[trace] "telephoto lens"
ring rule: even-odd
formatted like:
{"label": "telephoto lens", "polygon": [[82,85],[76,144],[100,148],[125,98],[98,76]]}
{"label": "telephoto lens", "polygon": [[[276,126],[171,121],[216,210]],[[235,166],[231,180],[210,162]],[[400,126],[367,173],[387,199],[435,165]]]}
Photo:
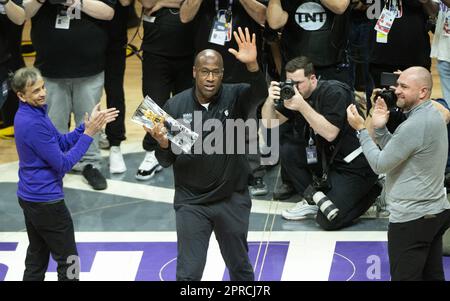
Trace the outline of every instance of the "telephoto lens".
{"label": "telephoto lens", "polygon": [[312,185],[308,186],[304,193],[304,198],[309,202],[313,202],[318,206],[320,211],[324,214],[329,221],[330,221],[334,220],[337,216],[339,212],[339,210],[333,203],[324,193],[320,191],[316,191],[314,187]]}

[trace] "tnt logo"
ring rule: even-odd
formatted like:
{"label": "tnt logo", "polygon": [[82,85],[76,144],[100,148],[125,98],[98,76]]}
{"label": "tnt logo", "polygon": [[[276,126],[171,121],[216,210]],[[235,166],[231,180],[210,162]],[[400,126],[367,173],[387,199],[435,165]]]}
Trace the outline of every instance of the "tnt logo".
{"label": "tnt logo", "polygon": [[323,28],[327,20],[327,14],[324,8],[320,4],[312,2],[308,2],[299,6],[296,11],[295,18],[298,25],[305,30],[309,31],[313,31],[318,30]]}

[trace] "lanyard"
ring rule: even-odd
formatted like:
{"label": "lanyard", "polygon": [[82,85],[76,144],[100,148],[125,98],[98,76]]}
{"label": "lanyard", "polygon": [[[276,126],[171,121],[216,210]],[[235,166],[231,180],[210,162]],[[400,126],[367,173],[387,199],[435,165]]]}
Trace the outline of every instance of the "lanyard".
{"label": "lanyard", "polygon": [[[229,0],[228,8],[227,9],[225,15],[227,25],[231,20],[232,14],[232,10],[233,0]],[[219,11],[219,0],[215,0],[215,5],[216,15]]]}

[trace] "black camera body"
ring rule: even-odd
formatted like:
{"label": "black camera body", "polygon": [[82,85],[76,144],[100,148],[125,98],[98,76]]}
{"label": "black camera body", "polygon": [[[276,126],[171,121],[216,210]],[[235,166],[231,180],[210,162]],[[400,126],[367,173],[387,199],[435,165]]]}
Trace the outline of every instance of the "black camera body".
{"label": "black camera body", "polygon": [[397,95],[396,95],[394,90],[390,89],[384,89],[375,94],[375,100],[379,97],[383,98],[389,110],[390,109],[395,108],[398,106],[396,105],[397,99]]}
{"label": "black camera body", "polygon": [[283,100],[291,99],[295,94],[294,85],[298,84],[297,83],[297,82],[290,79],[288,79],[284,82],[280,82],[280,101],[285,101]]}

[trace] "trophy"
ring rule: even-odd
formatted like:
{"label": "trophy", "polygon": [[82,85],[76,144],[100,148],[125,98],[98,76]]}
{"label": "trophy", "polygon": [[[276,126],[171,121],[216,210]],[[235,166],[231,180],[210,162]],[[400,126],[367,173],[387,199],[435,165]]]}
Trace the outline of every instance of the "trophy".
{"label": "trophy", "polygon": [[199,135],[188,128],[170,116],[161,108],[147,95],[143,101],[136,110],[132,117],[132,121],[138,124],[146,126],[148,128],[153,128],[158,123],[162,123],[168,131],[166,135],[169,140],[180,148],[183,152],[188,153],[197,139]]}

